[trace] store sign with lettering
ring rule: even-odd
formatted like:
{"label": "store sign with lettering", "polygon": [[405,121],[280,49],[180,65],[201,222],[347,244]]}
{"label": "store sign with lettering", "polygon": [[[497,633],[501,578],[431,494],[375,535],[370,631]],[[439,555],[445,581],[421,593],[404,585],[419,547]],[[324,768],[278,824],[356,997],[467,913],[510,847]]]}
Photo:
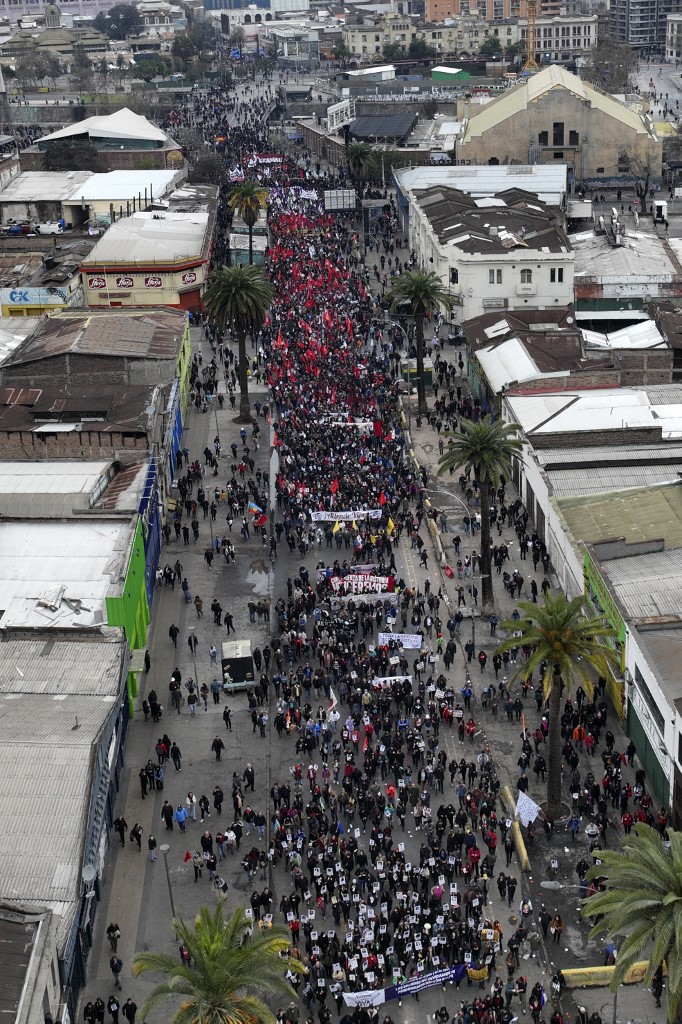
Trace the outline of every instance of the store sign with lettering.
{"label": "store sign with lettering", "polygon": [[196,283],[197,278],[197,274],[193,271],[188,271],[183,274],[181,279],[183,285],[187,285]]}
{"label": "store sign with lettering", "polygon": [[125,289],[134,287],[134,282],[132,277],[128,276],[120,276],[116,278],[116,287]]}
{"label": "store sign with lettering", "polygon": [[146,288],[161,288],[163,285],[161,276],[153,276],[145,277],[144,282]]}
{"label": "store sign with lettering", "polygon": [[106,277],[95,276],[97,277],[88,277],[88,286],[93,289],[102,289],[106,288]]}

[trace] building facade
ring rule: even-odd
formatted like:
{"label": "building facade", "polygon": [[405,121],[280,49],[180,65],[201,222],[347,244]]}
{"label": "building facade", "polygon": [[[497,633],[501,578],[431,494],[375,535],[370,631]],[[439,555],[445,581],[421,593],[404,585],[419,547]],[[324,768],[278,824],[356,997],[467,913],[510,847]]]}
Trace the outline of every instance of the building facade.
{"label": "building facade", "polygon": [[475,164],[528,164],[561,162],[567,164],[577,180],[647,173],[653,178],[661,176],[662,144],[649,117],[626,106],[613,97],[601,92],[558,66],[552,65],[492,101],[467,121],[457,144],[457,157]]}

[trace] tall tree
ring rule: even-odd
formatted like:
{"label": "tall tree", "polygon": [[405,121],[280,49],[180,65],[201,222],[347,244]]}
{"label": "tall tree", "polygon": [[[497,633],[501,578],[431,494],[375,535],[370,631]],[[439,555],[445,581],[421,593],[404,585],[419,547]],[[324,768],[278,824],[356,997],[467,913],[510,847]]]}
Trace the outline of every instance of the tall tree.
{"label": "tall tree", "polygon": [[374,176],[377,165],[377,154],[370,144],[364,141],[357,140],[349,142],[346,153],[349,170],[353,177],[358,180]]}
{"label": "tall tree", "polygon": [[617,665],[618,657],[614,649],[601,642],[614,637],[614,631],[603,618],[588,618],[584,616],[585,598],[581,596],[568,600],[561,592],[557,596],[546,595],[543,604],[520,602],[521,620],[505,620],[501,627],[510,634],[498,647],[499,652],[525,646],[532,647],[532,654],[518,669],[517,674],[523,681],[538,675],[544,688],[545,699],[549,701],[548,740],[547,807],[550,815],[556,817],[562,814],[561,780],[562,749],[561,724],[561,700],[564,687],[569,693],[579,683],[589,696],[593,691],[593,673],[605,676],[610,665]]}
{"label": "tall tree", "polygon": [[237,335],[239,348],[240,422],[249,422],[251,418],[248,388],[248,362],[246,352],[246,334],[260,331],[275,294],[273,288],[266,279],[260,267],[238,265],[231,267],[220,267],[212,276],[204,296],[204,305],[221,330],[232,328]]}
{"label": "tall tree", "polygon": [[267,208],[269,192],[257,180],[246,179],[233,188],[229,200],[229,204],[232,209],[238,212],[248,228],[249,246],[249,264],[253,264],[253,229],[258,219],[260,211]]}
{"label": "tall tree", "polygon": [[93,24],[95,28],[114,40],[124,40],[129,36],[139,34],[142,25],[142,21],[137,7],[132,4],[116,4],[105,13],[98,14],[94,20]]}
{"label": "tall tree", "polygon": [[643,980],[644,986],[649,986],[665,961],[668,970],[667,985],[668,1021],[677,1021],[682,997],[682,833],[671,830],[667,832],[668,845],[660,833],[644,823],[637,823],[634,833],[619,838],[619,850],[603,849],[599,851],[599,863],[590,870],[589,877],[598,878],[603,889],[585,902],[581,913],[584,918],[597,919],[590,936],[625,937],[619,947],[610,988],[615,992],[634,963],[648,956],[648,967]]}
{"label": "tall tree", "polygon": [[518,437],[519,425],[498,420],[494,422],[491,417],[485,417],[477,422],[461,419],[461,433],[451,434],[443,456],[439,463],[438,473],[463,468],[467,474],[472,470],[479,487],[481,516],[480,557],[482,584],[482,605],[485,613],[492,613],[494,602],[489,510],[491,502],[491,494],[495,492],[502,473],[509,479],[513,457],[522,451],[522,440]]}
{"label": "tall tree", "polygon": [[428,415],[424,372],[424,319],[432,317],[440,307],[450,309],[451,298],[443,286],[440,277],[434,272],[419,268],[412,270],[408,270],[392,280],[386,295],[391,311],[395,312],[398,307],[409,306],[409,310],[415,321],[417,376],[418,415]]}
{"label": "tall tree", "polygon": [[136,954],[133,967],[134,976],[149,972],[164,975],[164,980],[154,988],[142,1007],[141,1016],[144,1020],[153,1008],[168,1001],[180,1003],[170,1020],[171,1024],[277,1024],[277,1019],[266,1000],[276,998],[295,998],[295,992],[284,978],[285,972],[304,973],[302,962],[284,955],[289,947],[289,934],[283,926],[274,926],[270,930],[254,933],[242,907],[226,918],[223,898],[213,911],[204,906],[197,915],[193,926],[178,918],[173,919],[173,927],[179,944],[186,947],[190,958],[189,964],[180,961],[177,956],[164,953],[146,952]]}

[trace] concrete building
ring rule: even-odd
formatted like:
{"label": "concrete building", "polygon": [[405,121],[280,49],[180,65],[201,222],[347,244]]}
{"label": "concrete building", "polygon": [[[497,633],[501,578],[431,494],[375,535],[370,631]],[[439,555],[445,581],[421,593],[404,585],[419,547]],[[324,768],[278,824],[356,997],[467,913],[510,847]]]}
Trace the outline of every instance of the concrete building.
{"label": "concrete building", "polygon": [[609,8],[611,34],[621,43],[625,43],[640,51],[642,55],[663,52],[666,45],[666,24],[668,15],[679,13],[678,0],[611,0]]}
{"label": "concrete building", "polygon": [[164,132],[142,116],[134,113],[125,107],[110,115],[89,117],[43,137],[35,145],[21,151],[20,158],[22,170],[34,171],[43,169],[43,153],[53,144],[65,141],[89,142],[97,149],[100,171],[122,169],[148,169],[150,164],[159,169],[180,169],[185,165],[180,146]]}
{"label": "concrete building", "polygon": [[682,59],[682,13],[668,14],[666,18],[666,38],[665,59],[671,63]]}
{"label": "concrete building", "polygon": [[679,299],[682,295],[682,275],[679,260],[682,255],[682,244],[647,231],[627,229],[618,239],[618,244],[614,244],[613,236],[608,233],[592,231],[582,232],[569,236],[575,253],[575,300],[577,310],[592,310],[642,309],[651,300]]}
{"label": "concrete building", "polygon": [[656,177],[661,173],[662,146],[650,117],[631,109],[613,97],[603,93],[556,65],[551,65],[492,101],[468,120],[457,145],[457,158],[468,159],[473,163],[512,164],[559,162],[567,164],[577,180],[636,173],[639,167]]}
{"label": "concrete building", "polygon": [[570,244],[557,219],[535,195],[514,188],[480,200],[460,190],[436,188],[415,191],[410,195],[409,242],[416,254],[417,264],[432,268],[440,277],[464,321],[490,310],[537,309],[570,306],[573,293],[573,254]]}
{"label": "concrete building", "polygon": [[[525,18],[527,14],[527,0],[425,0],[425,15],[427,21],[438,21],[464,14],[472,14],[482,20],[489,22],[494,22],[512,18]],[[537,6],[538,16],[552,16],[559,13],[565,5],[558,0],[540,0]]]}
{"label": "concrete building", "polygon": [[113,218],[152,208],[154,204],[167,199],[183,180],[184,172],[170,169],[139,171],[124,170],[95,173],[89,171],[69,172],[30,171],[19,174],[0,189],[0,223],[38,223],[63,219],[66,229],[109,224]]}
{"label": "concrete building", "polygon": [[187,185],[173,194],[167,211],[162,214],[143,211],[112,224],[81,265],[81,278],[86,305],[94,308],[105,306],[172,306],[188,310],[197,310],[206,284],[213,241],[217,191],[215,187]]}
{"label": "concrete building", "polygon": [[[0,768],[3,780],[0,808],[4,821],[0,845],[5,896],[0,922],[3,952],[3,1004],[11,987],[16,997],[11,1020],[36,1024],[49,1012],[53,1019],[75,1019],[79,992],[86,978],[87,962],[122,760],[122,751],[128,717],[124,686],[129,664],[129,651],[121,630],[99,625],[71,640],[53,634],[44,621],[23,635],[4,626],[0,646]],[[47,562],[66,563],[43,545],[55,540],[51,525],[36,527],[45,539],[39,542]],[[15,547],[12,568],[24,577],[30,561],[21,567]],[[10,524],[0,527],[6,537],[27,527]],[[104,564],[92,553],[76,562],[83,569],[86,562]],[[81,531],[65,523],[61,530]]]}

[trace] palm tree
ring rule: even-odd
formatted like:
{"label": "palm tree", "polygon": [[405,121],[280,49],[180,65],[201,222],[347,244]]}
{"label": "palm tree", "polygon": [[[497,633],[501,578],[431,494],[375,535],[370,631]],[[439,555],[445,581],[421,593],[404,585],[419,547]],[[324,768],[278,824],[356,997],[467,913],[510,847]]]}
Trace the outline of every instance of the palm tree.
{"label": "palm tree", "polygon": [[580,684],[589,696],[593,690],[591,670],[599,675],[607,675],[609,666],[618,664],[618,657],[614,649],[599,641],[614,637],[614,631],[603,618],[585,618],[583,613],[586,602],[583,596],[568,599],[561,592],[555,596],[545,595],[543,605],[520,601],[521,618],[503,621],[502,628],[510,634],[496,649],[500,652],[529,645],[533,649],[529,659],[521,664],[516,674],[523,681],[539,672],[545,695],[549,702],[547,798],[548,813],[554,817],[561,814],[561,748],[562,742],[560,724],[562,690],[564,686],[570,694],[575,684]]}
{"label": "palm tree", "polygon": [[667,983],[668,1021],[677,1021],[682,993],[682,833],[667,829],[669,848],[659,832],[644,823],[637,823],[635,833],[621,837],[619,850],[603,849],[599,850],[599,863],[590,870],[589,876],[601,879],[605,889],[590,897],[583,906],[582,917],[598,919],[590,935],[625,936],[619,948],[610,988],[615,992],[634,963],[648,956],[648,967],[642,983],[648,987],[665,961],[668,970]]}
{"label": "palm tree", "polygon": [[143,1021],[154,1007],[168,1000],[181,1000],[180,1004],[171,1020],[171,1024],[276,1024],[276,1017],[265,1001],[271,997],[295,998],[295,993],[284,977],[286,970],[302,974],[305,969],[301,962],[288,957],[289,935],[284,926],[275,926],[266,931],[252,933],[252,923],[241,906],[227,919],[224,913],[224,899],[220,898],[214,912],[205,906],[200,909],[193,926],[178,917],[172,921],[178,944],[187,948],[191,962],[185,963],[175,955],[151,952],[138,953],[134,958],[133,975],[151,972],[166,976],[145,1001],[141,1014]]}
{"label": "palm tree", "polygon": [[370,144],[366,142],[357,140],[348,143],[346,154],[348,166],[351,174],[357,180],[373,176],[377,166],[377,154]]}
{"label": "palm tree", "polygon": [[413,269],[405,272],[393,280],[385,296],[392,312],[407,303],[410,307],[410,311],[415,320],[417,359],[417,375],[418,415],[428,415],[424,375],[424,319],[433,315],[440,306],[449,309],[452,299],[443,287],[441,279],[435,272],[422,269]]}
{"label": "palm tree", "polygon": [[522,441],[517,435],[520,429],[517,424],[507,423],[501,420],[493,421],[491,417],[484,417],[477,422],[461,419],[461,433],[451,434],[445,452],[439,463],[438,473],[463,468],[468,473],[472,470],[479,485],[481,517],[480,552],[483,612],[491,615],[494,604],[489,512],[491,491],[495,492],[501,473],[510,476],[512,459],[522,450]]}
{"label": "palm tree", "polygon": [[232,209],[237,211],[247,226],[249,239],[249,264],[253,264],[253,228],[257,221],[260,211],[267,208],[269,192],[257,180],[246,179],[234,187],[229,198],[229,205]]}
{"label": "palm tree", "polygon": [[267,281],[261,268],[237,265],[232,267],[221,267],[212,274],[204,298],[204,305],[221,330],[231,327],[237,334],[239,348],[240,422],[249,422],[251,417],[248,390],[248,363],[246,351],[246,336],[249,332],[253,334],[260,330],[275,294],[274,289]]}

